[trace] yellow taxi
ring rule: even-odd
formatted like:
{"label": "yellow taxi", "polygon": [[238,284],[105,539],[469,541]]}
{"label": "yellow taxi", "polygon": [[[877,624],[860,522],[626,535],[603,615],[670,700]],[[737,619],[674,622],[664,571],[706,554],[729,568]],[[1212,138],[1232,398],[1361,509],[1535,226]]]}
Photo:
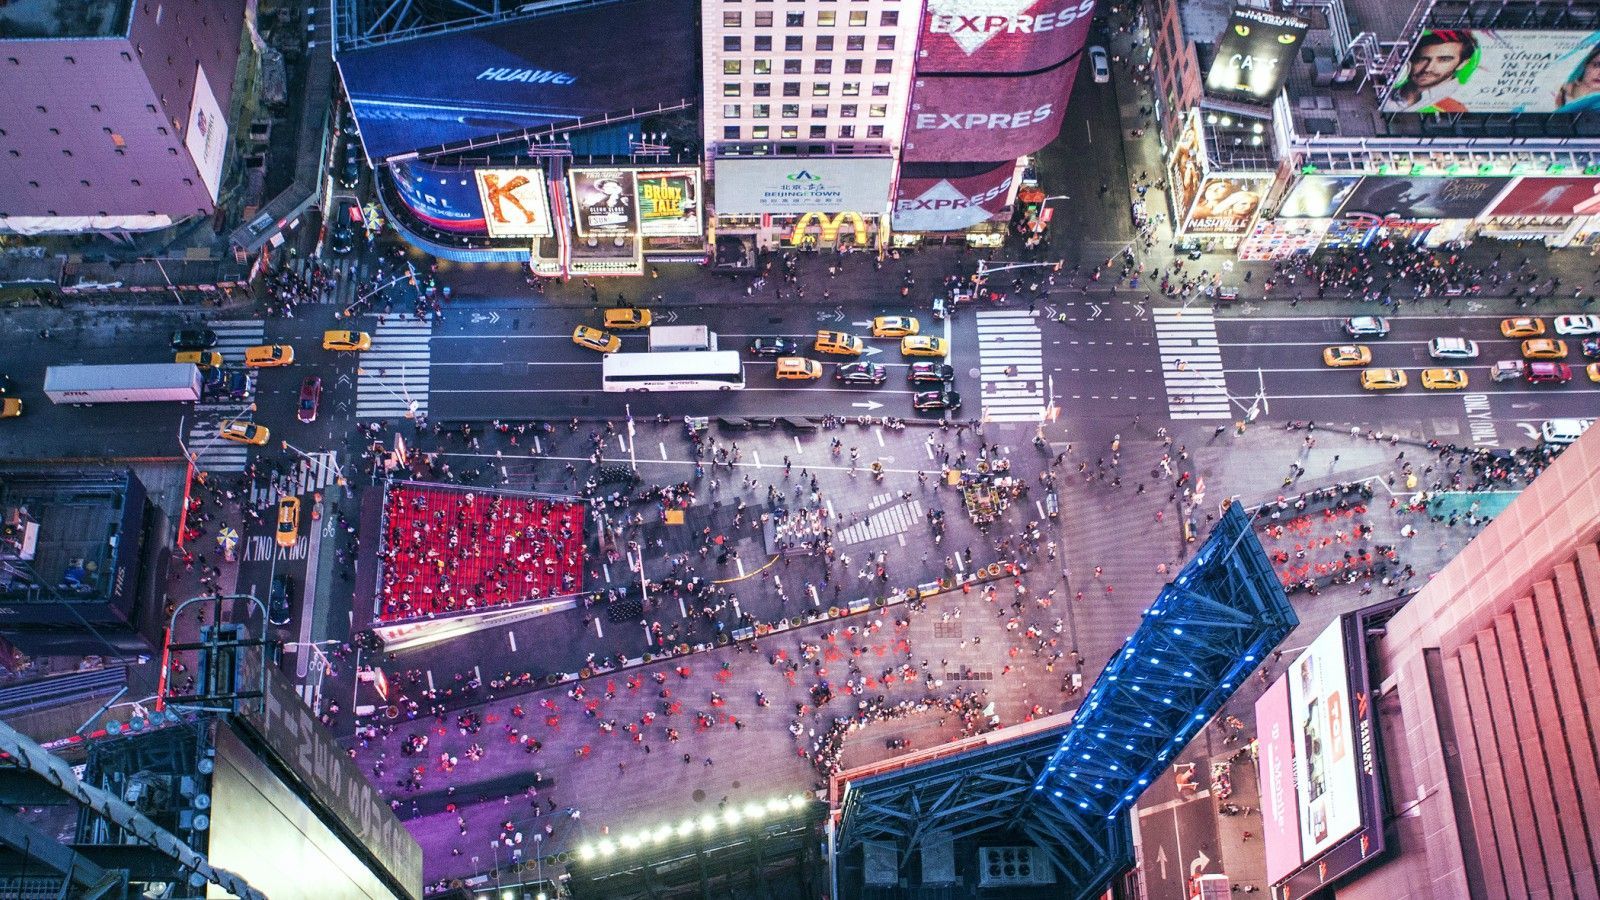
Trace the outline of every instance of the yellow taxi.
{"label": "yellow taxi", "polygon": [[1323,359],[1325,365],[1332,367],[1340,367],[1363,366],[1370,364],[1372,357],[1370,349],[1363,345],[1343,345],[1324,348]]}
{"label": "yellow taxi", "polygon": [[1403,389],[1409,381],[1404,370],[1388,368],[1371,368],[1363,371],[1361,375],[1360,382],[1363,389],[1371,391],[1382,391]]}
{"label": "yellow taxi", "polygon": [[250,347],[245,350],[244,359],[244,366],[255,368],[287,366],[293,363],[295,358],[292,346],[280,344],[274,344]]}
{"label": "yellow taxi", "polygon": [[[23,403],[21,399],[12,397],[0,398],[0,419],[16,417],[22,415]],[[1591,370],[1595,369],[1595,366],[1590,366]]]}
{"label": "yellow taxi", "polygon": [[1545,334],[1545,325],[1541,319],[1530,317],[1517,317],[1501,320],[1500,329],[1503,336],[1509,338],[1526,338],[1539,336]]}
{"label": "yellow taxi", "polygon": [[1444,368],[1429,368],[1421,371],[1421,383],[1424,389],[1433,390],[1454,390],[1465,389],[1468,385],[1468,376],[1466,371],[1462,369]]}
{"label": "yellow taxi", "polygon": [[365,351],[370,349],[372,341],[371,336],[364,332],[340,330],[331,330],[324,333],[322,345],[324,350],[339,351]]}
{"label": "yellow taxi", "polygon": [[270,432],[267,427],[251,422],[235,420],[223,425],[218,434],[223,439],[238,443],[257,446],[264,445],[270,438]]}
{"label": "yellow taxi", "polygon": [[918,318],[907,316],[877,316],[873,320],[871,333],[873,337],[884,338],[898,338],[918,334],[920,327]]}
{"label": "yellow taxi", "polygon": [[817,331],[813,348],[816,352],[840,355],[858,356],[864,351],[864,343],[861,338],[844,332],[828,331]]}
{"label": "yellow taxi", "polygon": [[575,326],[572,336],[572,341],[578,346],[604,353],[616,352],[620,346],[620,338],[608,332],[585,325]]}
{"label": "yellow taxi", "polygon": [[629,330],[647,328],[652,324],[653,317],[650,310],[630,306],[609,308],[603,311],[603,327],[607,329]]}
{"label": "yellow taxi", "polygon": [[1525,359],[1537,359],[1555,360],[1564,359],[1569,352],[1565,341],[1545,338],[1523,340],[1521,347],[1522,354]]}
{"label": "yellow taxi", "polygon": [[179,352],[175,354],[175,363],[190,363],[203,368],[220,368],[223,364],[223,356],[219,351],[203,350],[201,351],[191,351]]}
{"label": "yellow taxi", "polygon": [[812,380],[819,379],[823,373],[823,368],[820,362],[801,357],[780,357],[776,363],[776,378],[780,380]]}
{"label": "yellow taxi", "polygon": [[947,355],[948,349],[945,341],[941,338],[930,336],[908,336],[901,339],[901,352],[903,356],[922,356],[943,357]]}
{"label": "yellow taxi", "polygon": [[1586,366],[1586,372],[1589,379],[1593,382],[1600,382],[1600,362],[1591,363]]}
{"label": "yellow taxi", "polygon": [[301,500],[297,497],[283,497],[278,504],[278,510],[275,537],[277,545],[284,548],[293,548],[299,540]]}

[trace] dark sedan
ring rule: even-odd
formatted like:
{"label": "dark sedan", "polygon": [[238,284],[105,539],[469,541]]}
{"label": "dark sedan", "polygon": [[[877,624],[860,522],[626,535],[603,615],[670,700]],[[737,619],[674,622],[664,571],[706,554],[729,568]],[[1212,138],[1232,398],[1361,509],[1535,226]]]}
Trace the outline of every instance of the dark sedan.
{"label": "dark sedan", "polygon": [[881,364],[869,362],[854,362],[839,365],[835,372],[835,379],[847,384],[880,385],[885,381],[887,374],[885,367]]}
{"label": "dark sedan", "polygon": [[202,328],[182,329],[173,333],[171,340],[171,348],[176,351],[195,351],[212,349],[218,342],[218,336],[213,330]]}
{"label": "dark sedan", "polygon": [[795,355],[798,351],[797,341],[778,337],[760,337],[752,340],[749,345],[748,350],[754,356],[771,358]]}
{"label": "dark sedan", "polygon": [[928,411],[951,410],[957,410],[961,404],[961,398],[959,393],[947,390],[919,391],[914,396],[913,403],[914,409]]}
{"label": "dark sedan", "polygon": [[910,382],[918,384],[942,384],[951,382],[955,380],[955,371],[952,365],[924,361],[911,364],[908,373],[908,378]]}

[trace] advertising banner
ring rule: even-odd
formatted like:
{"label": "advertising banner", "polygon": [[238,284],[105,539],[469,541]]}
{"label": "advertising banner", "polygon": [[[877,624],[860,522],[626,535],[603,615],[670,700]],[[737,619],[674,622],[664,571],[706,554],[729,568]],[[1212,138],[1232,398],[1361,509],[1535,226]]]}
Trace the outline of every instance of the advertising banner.
{"label": "advertising banner", "polygon": [[[379,160],[411,151],[614,114],[627,114],[699,98],[697,3],[692,0],[631,0],[396,41],[336,54],[338,65],[369,155]],[[648,58],[648,77],[641,77],[641,65]]]}
{"label": "advertising banner", "polygon": [[625,169],[572,169],[569,173],[576,232],[583,237],[629,235],[638,234],[638,224],[635,194],[635,171]]}
{"label": "advertising banner", "polygon": [[1586,177],[1524,177],[1503,196],[1492,210],[1491,215],[1499,217],[1541,217],[1586,216],[1600,214],[1600,178]]}
{"label": "advertising banner", "polygon": [[700,212],[700,174],[699,169],[642,170],[636,173],[636,195],[640,232],[647,236],[699,236],[703,234]]}
{"label": "advertising banner", "polygon": [[721,215],[785,214],[853,211],[872,214],[883,212],[888,199],[894,164],[892,158],[833,157],[786,158],[717,158],[714,163],[715,209]]}
{"label": "advertising banner", "polygon": [[1290,191],[1278,211],[1278,218],[1328,218],[1333,216],[1361,180],[1362,176],[1325,176],[1309,175],[1303,177]]}
{"label": "advertising banner", "polygon": [[427,224],[442,231],[463,234],[483,234],[487,229],[482,201],[473,172],[453,167],[440,167],[416,160],[389,163],[390,172],[400,197],[412,214]]}
{"label": "advertising banner", "polygon": [[918,75],[980,72],[997,74],[1034,72],[1058,64],[1077,54],[1085,44],[1096,0],[928,0],[923,20],[916,71]]}
{"label": "advertising banner", "polygon": [[1215,57],[1206,79],[1206,90],[1255,101],[1269,102],[1281,88],[1291,63],[1301,47],[1308,25],[1304,20],[1239,6],[1233,10],[1228,27],[1218,44]]}
{"label": "advertising banner", "polygon": [[202,66],[197,63],[194,88],[185,136],[185,145],[213,202],[218,198],[228,142],[229,127]]}
{"label": "advertising banner", "polygon": [[896,190],[893,224],[895,231],[928,232],[961,231],[1003,215],[1012,182],[1013,163],[1007,162],[996,166],[986,164],[964,165],[907,165],[902,167]]}
{"label": "advertising banner", "polygon": [[1286,675],[1273,683],[1255,704],[1256,722],[1259,750],[1257,758],[1260,790],[1260,808],[1263,821],[1262,832],[1266,855],[1267,881],[1274,884],[1292,873],[1303,861],[1300,849],[1300,835],[1294,775],[1294,742],[1292,738],[1289,690],[1289,679]]}
{"label": "advertising banner", "polygon": [[1379,176],[1368,176],[1354,189],[1340,210],[1340,216],[1365,215],[1383,218],[1393,217],[1402,220],[1450,219],[1468,219],[1478,216],[1510,181],[1509,177]]}
{"label": "advertising banner", "polygon": [[1198,193],[1204,175],[1205,157],[1203,139],[1199,118],[1197,112],[1191,112],[1179,133],[1170,163],[1170,174],[1171,194],[1174,204],[1174,219],[1183,222]]}
{"label": "advertising banner", "polygon": [[1206,179],[1196,197],[1184,229],[1185,234],[1238,235],[1247,231],[1259,211],[1262,200],[1274,181],[1271,175],[1214,175]]}
{"label": "advertising banner", "polygon": [[1494,113],[1574,113],[1600,109],[1600,32],[1424,29],[1382,107],[1387,112]]}
{"label": "advertising banner", "polygon": [[489,235],[495,238],[518,238],[547,237],[553,234],[544,172],[540,168],[522,169],[477,169],[475,175]]}
{"label": "advertising banner", "polygon": [[920,76],[913,81],[903,155],[905,162],[964,162],[1012,159],[1038,151],[1057,137],[1078,66],[1070,61],[1042,73],[1014,77]]}
{"label": "advertising banner", "polygon": [[1344,619],[1338,619],[1322,632],[1291,666],[1288,673],[1296,789],[1302,857],[1309,860],[1361,826],[1360,796],[1344,637]]}

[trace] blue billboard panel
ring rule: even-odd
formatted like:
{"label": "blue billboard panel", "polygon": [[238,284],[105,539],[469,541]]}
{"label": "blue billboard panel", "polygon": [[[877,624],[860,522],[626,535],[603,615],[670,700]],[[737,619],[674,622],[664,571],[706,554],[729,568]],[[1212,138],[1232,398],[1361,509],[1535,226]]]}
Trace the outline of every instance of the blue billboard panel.
{"label": "blue billboard panel", "polygon": [[[338,54],[339,67],[368,153],[374,159],[532,128],[679,103],[699,96],[695,4],[690,0],[632,0],[571,12],[394,42]],[[638,77],[643,64],[648,64],[650,76]]]}
{"label": "blue billboard panel", "polygon": [[473,171],[453,166],[437,166],[417,160],[390,163],[389,167],[398,193],[409,210],[421,221],[439,230],[459,234],[485,234],[488,226]]}

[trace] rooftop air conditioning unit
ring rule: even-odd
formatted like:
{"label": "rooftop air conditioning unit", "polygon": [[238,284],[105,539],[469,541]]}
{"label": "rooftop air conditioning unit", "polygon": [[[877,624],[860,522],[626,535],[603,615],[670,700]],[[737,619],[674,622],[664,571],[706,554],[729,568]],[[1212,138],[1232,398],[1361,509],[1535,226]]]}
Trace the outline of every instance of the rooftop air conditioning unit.
{"label": "rooftop air conditioning unit", "polygon": [[1037,847],[1031,845],[1014,847],[979,847],[980,887],[1003,886],[1046,885],[1055,883],[1055,873],[1047,855]]}

